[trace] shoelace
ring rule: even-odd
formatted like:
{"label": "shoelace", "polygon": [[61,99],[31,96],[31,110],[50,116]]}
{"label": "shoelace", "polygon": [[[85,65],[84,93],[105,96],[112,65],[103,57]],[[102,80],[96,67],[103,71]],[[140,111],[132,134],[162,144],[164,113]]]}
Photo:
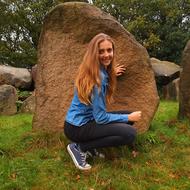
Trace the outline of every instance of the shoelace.
{"label": "shoelace", "polygon": [[86,153],[80,152],[82,164],[84,167],[86,164]]}

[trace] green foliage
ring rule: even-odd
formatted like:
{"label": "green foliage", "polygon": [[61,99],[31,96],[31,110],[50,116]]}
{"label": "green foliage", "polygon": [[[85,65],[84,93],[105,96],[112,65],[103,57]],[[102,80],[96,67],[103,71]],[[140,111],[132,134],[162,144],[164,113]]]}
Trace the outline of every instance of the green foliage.
{"label": "green foliage", "polygon": [[16,101],[17,111],[17,113],[20,109],[22,105],[24,100],[33,94],[31,93],[33,92],[22,90],[17,89],[17,91],[18,101]]}
{"label": "green foliage", "polygon": [[155,0],[153,1],[145,0],[94,0],[93,3],[118,19],[124,26],[127,30],[131,32],[142,45],[146,47],[151,57],[156,57],[162,60],[175,61],[173,62],[179,63],[183,49],[189,39],[190,35],[190,18],[189,14],[190,6],[190,0]]}
{"label": "green foliage", "polygon": [[1,0],[0,3],[1,12],[0,15],[0,34],[1,32],[0,39],[1,39],[0,44],[1,53],[0,58],[0,62],[9,64],[15,66],[22,67],[26,67],[26,66],[30,67],[36,63],[36,51],[39,37],[41,28],[42,21],[45,15],[49,10],[55,3],[51,0],[44,0],[40,1],[34,0],[27,1],[19,0],[9,0],[5,1]]}
{"label": "green foliage", "polygon": [[32,131],[32,115],[22,114],[18,114],[14,116],[0,116],[0,189],[4,190],[17,189],[64,190],[76,189],[80,190],[99,189],[125,190],[127,186],[127,190],[168,189],[176,189],[185,190],[190,188],[190,163],[189,159],[190,151],[190,124],[188,120],[177,121],[178,103],[176,102],[161,101],[159,108],[151,125],[150,130],[143,134],[139,135],[137,144],[139,149],[139,155],[135,158],[131,157],[131,152],[125,147],[115,148],[111,149],[111,154],[115,153],[115,158],[102,160],[97,158],[89,161],[93,167],[91,172],[82,172],[76,169],[65,148],[67,141],[63,134],[55,134]]}
{"label": "green foliage", "polygon": [[23,102],[19,100],[17,101],[16,102],[17,112],[19,112],[23,103]]}
{"label": "green foliage", "polygon": [[21,90],[17,89],[17,93],[19,101],[20,100],[24,100],[29,97],[32,93],[31,91]]}
{"label": "green foliage", "polygon": [[[18,67],[32,67],[37,61],[37,50],[38,42],[43,21],[45,16],[51,8],[60,3],[67,2],[70,0],[26,0],[28,1],[20,0],[0,0],[0,53],[1,51],[0,58],[0,63],[7,64]],[[80,1],[86,2],[85,0]]]}

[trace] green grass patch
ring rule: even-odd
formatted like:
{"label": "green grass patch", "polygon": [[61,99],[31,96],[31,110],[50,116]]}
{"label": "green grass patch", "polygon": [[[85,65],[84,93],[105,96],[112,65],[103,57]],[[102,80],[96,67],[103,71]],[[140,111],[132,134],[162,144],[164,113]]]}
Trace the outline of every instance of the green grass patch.
{"label": "green grass patch", "polygon": [[111,148],[105,151],[107,158],[102,160],[98,159],[88,160],[93,167],[91,171],[86,172],[82,172],[76,169],[65,149],[65,147],[68,141],[63,134],[56,134],[37,132],[32,132],[32,115],[20,114],[13,116],[0,116],[0,189],[5,190],[101,190],[179,190],[190,190],[190,124],[188,120],[177,121],[178,103],[175,102],[162,101],[152,123],[149,131],[138,136],[137,142],[137,146],[139,150],[139,155],[135,158],[133,158],[130,151],[127,147]]}

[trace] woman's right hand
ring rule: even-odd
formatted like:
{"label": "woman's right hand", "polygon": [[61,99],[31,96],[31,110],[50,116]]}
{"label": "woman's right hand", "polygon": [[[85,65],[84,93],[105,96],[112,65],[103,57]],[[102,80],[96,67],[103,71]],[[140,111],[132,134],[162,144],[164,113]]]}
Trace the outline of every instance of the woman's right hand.
{"label": "woman's right hand", "polygon": [[128,115],[128,120],[131,121],[135,122],[140,120],[141,118],[142,112],[140,111],[136,111],[131,113]]}
{"label": "woman's right hand", "polygon": [[118,64],[115,66],[115,72],[117,77],[125,73],[126,69],[126,66]]}

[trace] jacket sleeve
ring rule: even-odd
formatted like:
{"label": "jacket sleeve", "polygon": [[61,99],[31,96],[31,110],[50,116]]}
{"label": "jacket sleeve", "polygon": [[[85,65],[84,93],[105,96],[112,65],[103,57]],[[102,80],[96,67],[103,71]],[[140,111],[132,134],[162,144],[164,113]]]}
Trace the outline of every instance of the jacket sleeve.
{"label": "jacket sleeve", "polygon": [[93,89],[92,98],[93,115],[93,116],[95,120],[98,124],[106,124],[112,122],[124,122],[124,123],[128,122],[128,114],[119,114],[107,113],[106,110],[106,105],[105,100],[106,100],[105,96],[106,92],[105,86],[102,86],[101,90],[98,90],[98,88],[96,85]]}

